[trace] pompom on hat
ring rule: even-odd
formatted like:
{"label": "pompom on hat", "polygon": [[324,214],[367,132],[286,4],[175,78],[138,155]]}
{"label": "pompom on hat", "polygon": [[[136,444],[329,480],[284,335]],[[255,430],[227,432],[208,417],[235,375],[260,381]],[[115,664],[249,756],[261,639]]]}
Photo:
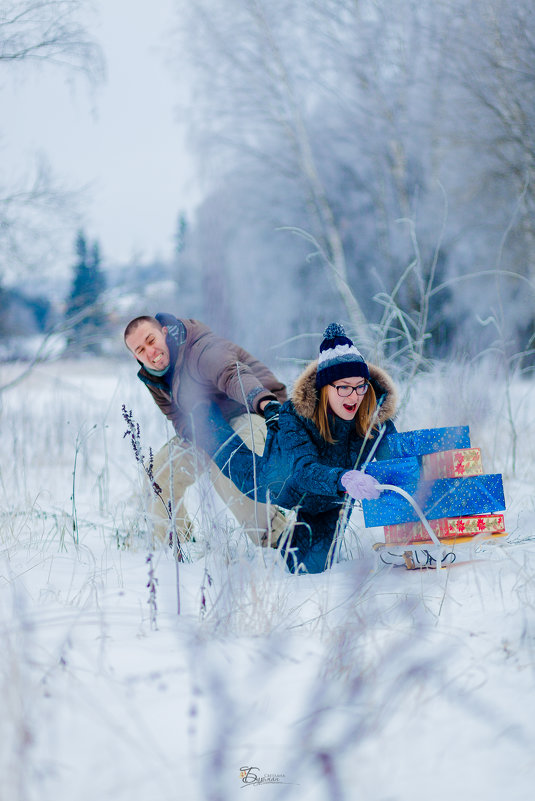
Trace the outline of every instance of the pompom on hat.
{"label": "pompom on hat", "polygon": [[339,379],[359,376],[369,380],[370,376],[368,367],[362,355],[349,338],[345,335],[345,331],[342,325],[332,322],[325,330],[323,340],[320,346],[316,379],[317,390]]}

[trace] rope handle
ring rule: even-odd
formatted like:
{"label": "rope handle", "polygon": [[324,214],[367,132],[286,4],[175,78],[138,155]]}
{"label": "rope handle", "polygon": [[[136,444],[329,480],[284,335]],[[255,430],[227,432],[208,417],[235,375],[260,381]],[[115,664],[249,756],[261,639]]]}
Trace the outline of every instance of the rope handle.
{"label": "rope handle", "polygon": [[[424,527],[435,545],[440,548],[443,547],[438,538],[426,519],[420,506],[419,505],[410,494],[398,486],[386,484],[380,484],[378,488],[382,491],[387,490],[396,492],[409,501]],[[440,560],[437,560],[437,569],[440,565]]]}

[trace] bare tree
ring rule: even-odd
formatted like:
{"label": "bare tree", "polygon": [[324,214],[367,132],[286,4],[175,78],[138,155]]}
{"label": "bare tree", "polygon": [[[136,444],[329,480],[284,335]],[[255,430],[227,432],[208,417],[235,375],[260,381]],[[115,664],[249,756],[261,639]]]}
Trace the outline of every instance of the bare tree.
{"label": "bare tree", "polygon": [[[503,299],[518,300],[520,284],[512,275],[503,294],[499,270],[535,263],[531,246],[533,171],[532,67],[533,15],[527,1],[499,0],[440,0],[436,2],[369,0],[178,0],[182,27],[181,52],[186,53],[191,102],[186,111],[197,152],[206,169],[208,194],[222,186],[248,187],[239,204],[306,237],[313,250],[321,254],[361,342],[370,322],[382,322],[378,302],[387,304],[386,322],[397,317],[417,333],[419,351],[442,352],[456,341],[463,347],[487,336],[478,321]],[[227,232],[246,221],[228,205]],[[273,244],[271,282],[277,286],[277,256],[284,246]],[[383,335],[389,347],[400,333],[394,327]],[[266,245],[265,226],[258,225],[258,247]],[[230,250],[240,237],[234,233],[226,239]],[[317,278],[317,298],[321,299],[322,281]],[[533,267],[521,267],[526,279]]]}
{"label": "bare tree", "polygon": [[[2,85],[22,69],[22,64],[42,68],[43,64],[50,65],[70,74],[81,74],[93,82],[103,75],[103,59],[99,48],[86,29],[83,18],[88,6],[80,0],[7,0],[0,5],[0,93]],[[20,268],[39,264],[42,269],[53,246],[54,236],[66,223],[73,224],[74,193],[65,190],[54,181],[49,166],[40,158],[32,173],[9,180],[0,175],[0,283],[11,269],[20,272]]]}
{"label": "bare tree", "polygon": [[[484,148],[493,163],[487,173],[489,181],[507,183],[514,187],[513,195],[522,199],[522,224],[528,226],[532,241],[535,227],[535,108],[532,100],[535,87],[535,7],[526,0],[477,0],[463,7],[462,23],[452,33],[451,42],[456,58],[452,61],[449,71],[465,94],[465,102],[460,102],[458,111],[464,115],[470,127],[460,128],[470,146],[477,136],[477,148]],[[531,269],[535,271],[535,262],[531,260]]]}
{"label": "bare tree", "polygon": [[[466,196],[468,190],[486,216],[486,229],[488,240],[495,243],[495,250],[485,267],[495,266],[496,301],[493,310],[511,350],[533,347],[535,330],[533,307],[535,291],[535,108],[533,101],[535,90],[535,9],[529,0],[475,0],[468,4],[443,0],[443,5],[457,10],[455,25],[451,26],[448,44],[450,55],[446,75],[456,90],[451,112],[442,132],[450,152],[455,151],[463,165],[463,182],[457,182],[456,197]],[[516,313],[510,316],[509,309],[514,303]]]}
{"label": "bare tree", "polygon": [[[285,226],[308,238],[312,250],[321,255],[360,341],[368,340],[374,293],[396,287],[399,275],[413,258],[411,229],[398,223],[399,218],[414,219],[420,205],[440,207],[443,199],[437,184],[431,202],[429,187],[432,181],[437,137],[434,130],[439,123],[442,38],[439,19],[417,0],[406,0],[398,6],[385,1],[317,0],[263,3],[258,0],[198,0],[180,9],[185,43],[193,69],[194,102],[188,110],[198,151],[208,164],[212,181],[236,170],[258,172],[258,195],[277,180],[286,187],[279,200],[279,217],[286,215]],[[421,303],[422,289],[432,277],[435,245],[441,234],[440,210],[419,223],[419,233],[426,242],[418,267],[409,274],[414,288],[403,288],[412,304]],[[302,215],[296,215],[287,201],[300,196]],[[218,153],[217,163],[205,155]]]}
{"label": "bare tree", "polygon": [[[292,39],[297,26],[304,25],[309,11],[305,8],[303,17],[298,4],[274,2],[267,5],[256,0],[220,2],[201,0],[192,5],[187,16],[185,32],[190,56],[196,64],[205,102],[210,104],[210,132],[219,136],[219,141],[235,147],[242,157],[256,158],[301,185],[313,224],[310,229],[301,233],[308,237],[327,265],[350,319],[363,338],[367,337],[366,319],[360,304],[350,288],[343,243],[320,170],[307,121],[307,104],[311,98],[309,93],[303,94],[299,66],[292,57]],[[282,147],[277,150],[265,147],[268,141],[281,143]],[[201,36],[191,36],[191,30],[201,31]],[[196,119],[204,127],[207,117]],[[214,59],[217,63],[217,73],[213,71]],[[201,132],[200,143],[207,141]],[[211,59],[206,58],[207,49],[211,54]]]}
{"label": "bare tree", "polygon": [[29,61],[43,61],[95,76],[102,70],[102,62],[99,48],[89,35],[81,20],[85,4],[79,0],[18,0],[14,2],[4,1],[0,10],[0,61],[10,62]]}

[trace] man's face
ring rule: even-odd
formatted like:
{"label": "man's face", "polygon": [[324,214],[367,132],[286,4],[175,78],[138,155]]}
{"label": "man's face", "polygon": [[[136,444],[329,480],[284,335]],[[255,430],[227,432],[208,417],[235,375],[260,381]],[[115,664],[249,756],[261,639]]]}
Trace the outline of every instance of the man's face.
{"label": "man's face", "polygon": [[145,366],[158,371],[164,370],[169,365],[170,357],[169,350],[166,344],[166,339],[167,327],[161,329],[148,321],[142,321],[126,339],[127,346],[138,360]]}

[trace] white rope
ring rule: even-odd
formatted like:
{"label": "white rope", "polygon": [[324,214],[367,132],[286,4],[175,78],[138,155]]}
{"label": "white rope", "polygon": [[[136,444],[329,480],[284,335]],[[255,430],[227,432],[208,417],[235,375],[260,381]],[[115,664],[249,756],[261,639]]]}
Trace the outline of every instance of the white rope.
{"label": "white rope", "polygon": [[[382,491],[389,490],[396,492],[409,501],[424,527],[435,545],[442,550],[443,546],[425,517],[421,508],[411,495],[398,486],[386,484],[380,484],[378,488]],[[437,565],[437,569],[441,569],[441,554],[438,552],[436,561]],[[410,543],[410,545],[415,545],[415,543]]]}

